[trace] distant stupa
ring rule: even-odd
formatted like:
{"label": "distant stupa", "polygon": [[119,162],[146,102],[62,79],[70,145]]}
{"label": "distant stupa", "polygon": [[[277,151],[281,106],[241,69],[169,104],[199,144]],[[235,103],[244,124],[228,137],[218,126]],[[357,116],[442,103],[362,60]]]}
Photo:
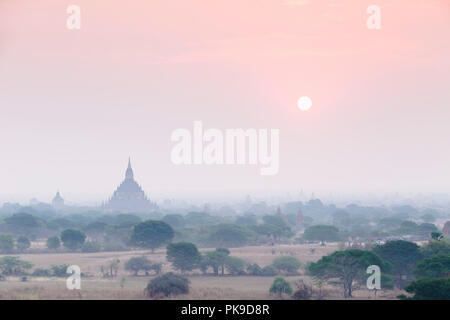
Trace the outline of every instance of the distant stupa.
{"label": "distant stupa", "polygon": [[63,208],[64,206],[64,200],[61,196],[59,190],[58,190],[54,198],[53,197],[52,204],[53,208],[59,210]]}
{"label": "distant stupa", "polygon": [[126,171],[124,180],[115,191],[112,197],[103,205],[103,209],[107,211],[132,212],[149,212],[154,210],[157,208],[156,204],[150,201],[145,194],[141,187],[134,179],[134,174],[131,165],[130,158],[128,162],[128,167]]}

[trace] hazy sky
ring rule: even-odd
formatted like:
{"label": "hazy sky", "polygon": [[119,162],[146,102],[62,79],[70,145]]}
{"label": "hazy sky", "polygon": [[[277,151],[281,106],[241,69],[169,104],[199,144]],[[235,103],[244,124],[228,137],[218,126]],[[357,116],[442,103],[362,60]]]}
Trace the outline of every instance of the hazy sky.
{"label": "hazy sky", "polygon": [[[234,190],[243,194],[252,190],[309,189],[392,191],[450,192],[450,2],[446,0],[251,0],[129,1],[101,0],[0,0],[0,200],[35,197],[48,202],[58,187],[67,200],[94,199],[101,201],[110,195],[123,178],[129,156],[131,156],[136,178],[150,196],[194,194],[199,195],[206,190],[220,195]],[[192,129],[194,120],[201,120],[205,128],[280,129],[280,167],[278,176],[260,176],[258,166],[175,166],[170,159],[172,131],[178,128]],[[370,30],[366,27],[367,7],[373,3],[381,7],[381,30]],[[81,30],[66,29],[67,7],[72,3],[81,7]],[[307,95],[314,103],[310,111],[302,112],[296,106],[297,98]]]}

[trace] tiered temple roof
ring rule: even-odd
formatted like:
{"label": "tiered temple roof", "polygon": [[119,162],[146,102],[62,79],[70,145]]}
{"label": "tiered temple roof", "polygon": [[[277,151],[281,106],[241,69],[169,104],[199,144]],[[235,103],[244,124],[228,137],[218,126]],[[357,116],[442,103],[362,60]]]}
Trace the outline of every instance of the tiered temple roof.
{"label": "tiered temple roof", "polygon": [[125,176],[124,180],[115,191],[112,196],[107,203],[103,205],[104,210],[110,211],[131,212],[147,212],[155,210],[157,207],[155,203],[151,202],[144,192],[141,187],[134,179],[134,174],[131,166],[131,162],[129,158],[128,167]]}

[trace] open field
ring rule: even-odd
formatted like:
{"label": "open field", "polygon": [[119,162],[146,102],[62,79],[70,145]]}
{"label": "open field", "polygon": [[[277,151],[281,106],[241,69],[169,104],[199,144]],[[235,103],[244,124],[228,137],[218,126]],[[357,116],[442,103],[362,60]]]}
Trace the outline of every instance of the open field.
{"label": "open field", "polygon": [[[81,289],[71,291],[66,288],[65,278],[51,278],[29,277],[27,282],[21,282],[20,277],[10,277],[5,281],[0,282],[0,299],[144,299],[143,291],[152,276],[132,276],[123,269],[123,263],[132,257],[144,255],[153,262],[163,262],[163,272],[173,271],[165,259],[165,250],[157,250],[153,253],[146,251],[111,252],[87,253],[58,253],[24,254],[17,255],[23,260],[33,263],[34,268],[48,268],[52,265],[68,264],[80,266],[82,272],[90,276],[82,278]],[[238,276],[221,276],[203,275],[198,271],[188,275],[191,282],[191,289],[189,294],[176,297],[176,299],[274,299],[268,292],[274,277]],[[231,248],[231,255],[242,258],[252,263],[257,263],[262,266],[271,264],[274,258],[284,255],[291,255],[296,257],[304,264],[310,261],[316,261],[322,256],[337,250],[337,244],[329,244],[323,247],[316,245],[290,245]],[[101,277],[100,266],[117,257],[121,262],[117,277],[112,279]],[[398,291],[380,292],[376,296],[367,290],[355,291],[355,299],[394,299],[399,293]],[[323,290],[327,292],[327,299],[342,299],[339,288],[331,286],[325,286]],[[285,277],[292,283],[301,278],[310,283],[311,279],[300,269],[300,275]]]}

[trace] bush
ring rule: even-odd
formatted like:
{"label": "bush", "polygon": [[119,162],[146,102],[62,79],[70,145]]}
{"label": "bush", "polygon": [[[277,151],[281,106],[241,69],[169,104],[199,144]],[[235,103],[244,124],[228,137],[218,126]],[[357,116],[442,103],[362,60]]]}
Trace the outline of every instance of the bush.
{"label": "bush", "polygon": [[8,234],[0,234],[0,254],[5,253],[9,253],[13,251],[14,247],[14,239],[12,235]]}
{"label": "bush", "polygon": [[287,294],[291,294],[292,293],[292,289],[288,281],[286,281],[283,277],[279,276],[277,276],[271,286],[269,292],[270,290],[270,293],[278,294],[281,297],[283,293]]}
{"label": "bush", "polygon": [[146,290],[146,295],[149,297],[156,297],[161,295],[166,297],[172,295],[187,294],[189,291],[189,280],[185,277],[170,272],[152,279],[148,284]]}
{"label": "bush", "polygon": [[159,275],[162,269],[162,263],[154,263],[150,265],[150,270],[156,271],[154,272],[158,275]]}
{"label": "bush", "polygon": [[414,271],[414,275],[418,278],[444,278],[450,276],[450,254],[445,255],[434,255],[430,257],[432,258],[427,258],[417,264]]}
{"label": "bush", "polygon": [[234,275],[240,275],[245,274],[244,267],[245,269],[245,261],[242,259],[236,257],[228,256],[225,261],[225,267],[229,274]]}
{"label": "bush", "polygon": [[48,249],[55,250],[59,248],[60,246],[60,242],[59,238],[55,236],[56,237],[52,237],[48,238],[46,244]]}
{"label": "bush", "polygon": [[312,286],[307,284],[302,280],[299,280],[295,282],[296,289],[292,296],[293,300],[310,300],[312,299],[314,294],[314,290]]}
{"label": "bush", "polygon": [[249,275],[258,276],[262,275],[262,269],[258,264],[254,263],[255,264],[250,264],[247,268],[247,272]]}
{"label": "bush", "polygon": [[283,256],[285,257],[280,257],[275,259],[273,263],[274,268],[275,268],[280,271],[284,271],[290,273],[296,273],[297,271],[300,267],[300,263],[298,259],[294,257],[290,256]]}
{"label": "bush", "polygon": [[26,270],[31,269],[33,265],[31,263],[24,261],[20,260],[18,257],[8,256],[4,256],[6,257],[0,258],[0,273],[4,275],[5,276],[11,275],[16,276],[22,275],[26,273]]}
{"label": "bush", "polygon": [[31,246],[31,244],[27,237],[22,236],[18,238],[16,244],[17,248],[19,251],[23,251],[27,249]]}
{"label": "bush", "polygon": [[268,266],[263,267],[261,272],[261,276],[273,276],[277,275],[277,270],[272,265],[268,265]]}
{"label": "bush", "polygon": [[450,300],[450,278],[441,279],[427,278],[426,278],[411,282],[405,289],[409,293],[414,294],[413,298],[408,298],[403,295],[398,297],[401,299],[420,300]]}
{"label": "bush", "polygon": [[125,270],[134,272],[134,275],[137,276],[140,270],[145,271],[146,275],[152,266],[150,260],[143,256],[141,257],[134,257],[129,259],[125,264]]}
{"label": "bush", "polygon": [[68,276],[67,272],[67,268],[70,266],[67,264],[64,264],[60,265],[53,265],[51,266],[52,274],[53,276],[58,277],[66,277]]}
{"label": "bush", "polygon": [[101,244],[97,242],[85,242],[81,247],[81,251],[85,253],[93,252],[97,252],[101,251]]}
{"label": "bush", "polygon": [[51,275],[51,271],[47,269],[38,268],[33,271],[32,276],[39,277],[50,277]]}

